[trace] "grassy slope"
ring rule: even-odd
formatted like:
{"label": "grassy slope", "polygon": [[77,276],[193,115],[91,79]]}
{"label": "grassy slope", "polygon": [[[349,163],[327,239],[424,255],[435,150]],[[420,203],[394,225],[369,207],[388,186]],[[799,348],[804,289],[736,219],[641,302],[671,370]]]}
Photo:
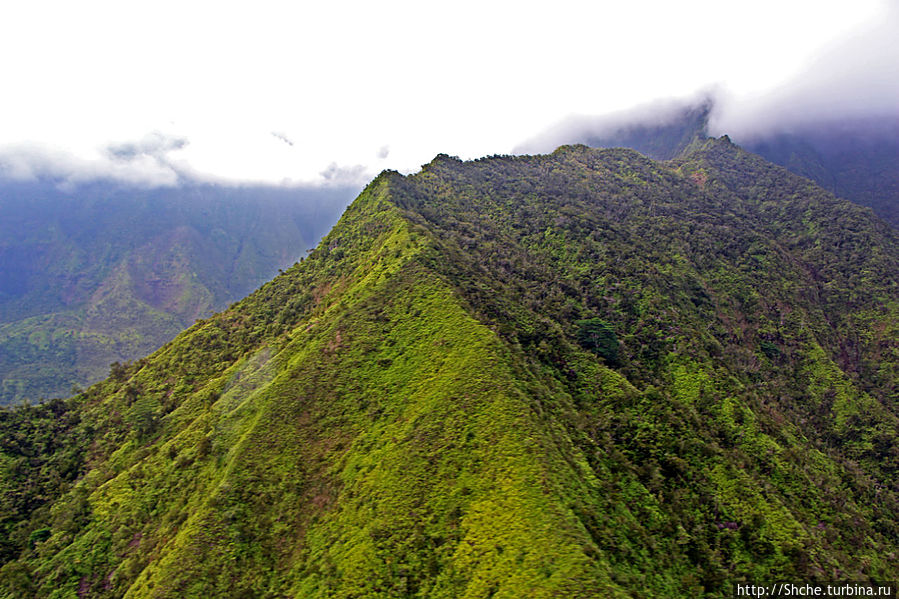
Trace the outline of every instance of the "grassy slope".
{"label": "grassy slope", "polygon": [[[339,263],[336,286],[311,295],[309,311],[274,348],[263,343],[237,364],[203,375],[214,377],[199,389],[151,391],[172,361],[180,362],[204,329],[185,335],[156,355],[126,383],[142,391],[122,417],[126,423],[140,404],[148,404],[155,415],[167,405],[178,405],[152,428],[156,444],[133,429],[115,443],[107,432],[112,454],[75,488],[69,499],[86,498],[91,522],[75,537],[61,529],[35,547],[38,578],[45,580],[43,592],[63,596],[79,589],[116,596],[208,595],[242,591],[296,593],[300,596],[353,596],[357,592],[420,591],[436,596],[482,595],[493,589],[507,596],[545,596],[552,588],[589,595],[608,585],[603,566],[588,559],[589,537],[570,511],[559,507],[548,492],[561,484],[564,463],[510,369],[508,352],[493,333],[466,314],[449,286],[415,260],[421,240],[389,205],[377,203],[377,184],[356,205],[356,211],[376,210],[378,219],[350,213],[336,233],[351,237],[369,227],[382,228],[355,265]],[[118,390],[93,409],[108,413],[109,405],[127,401]],[[338,246],[359,241],[338,237]],[[297,546],[297,534],[308,539]]]}
{"label": "grassy slope", "polygon": [[[708,141],[679,163],[663,166],[626,151],[598,152],[581,147],[563,148],[550,156],[461,163],[441,157],[398,194],[398,201],[436,233],[453,259],[439,262],[487,322],[494,322],[507,340],[544,364],[571,392],[578,406],[590,406],[592,377],[580,378],[581,367],[566,346],[578,319],[599,316],[615,326],[623,348],[619,371],[644,391],[644,399],[622,404],[598,398],[609,410],[582,410],[579,428],[593,431],[583,448],[614,445],[658,503],[661,516],[647,546],[666,546],[657,559],[680,554],[693,580],[712,590],[724,579],[782,576],[888,575],[895,567],[896,522],[890,514],[896,507],[897,389],[899,262],[895,232],[865,210],[836,199],[806,181],[722,141]],[[594,462],[621,469],[620,456],[597,455]],[[681,547],[668,544],[682,530]]]}
{"label": "grassy slope", "polygon": [[[864,213],[722,142],[709,142],[682,164],[655,164],[633,153],[565,148],[548,157],[495,159],[463,164],[441,157],[413,178],[384,173],[363,193],[310,258],[221,315],[198,324],[158,352],[80,395],[60,447],[4,446],[1,480],[9,502],[28,454],[40,471],[28,504],[9,503],[20,516],[3,523],[10,562],[0,571],[6,588],[41,596],[417,596],[426,597],[661,596],[730,595],[729,581],[746,579],[888,576],[897,564],[896,415],[896,242]],[[612,324],[622,344],[616,371],[577,341],[576,321],[596,315]],[[87,472],[70,490],[73,448],[85,450]]]}

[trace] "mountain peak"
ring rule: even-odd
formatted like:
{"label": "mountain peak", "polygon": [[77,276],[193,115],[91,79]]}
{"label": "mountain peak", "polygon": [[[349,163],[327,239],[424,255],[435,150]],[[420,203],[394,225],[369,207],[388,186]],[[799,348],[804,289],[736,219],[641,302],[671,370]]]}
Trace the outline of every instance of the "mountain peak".
{"label": "mountain peak", "polygon": [[[756,130],[744,130],[736,140],[742,147],[815,182],[834,194],[870,208],[895,227],[899,227],[899,121],[894,114],[873,117],[805,120],[776,129],[769,123],[756,123]],[[570,119],[520,147],[520,151],[545,151],[560,144],[575,142],[602,148],[628,147],[657,160],[671,160],[690,150],[711,133],[710,121],[717,113],[715,99],[710,95],[697,100],[658,103],[604,117]],[[711,125],[720,132],[721,122]]]}

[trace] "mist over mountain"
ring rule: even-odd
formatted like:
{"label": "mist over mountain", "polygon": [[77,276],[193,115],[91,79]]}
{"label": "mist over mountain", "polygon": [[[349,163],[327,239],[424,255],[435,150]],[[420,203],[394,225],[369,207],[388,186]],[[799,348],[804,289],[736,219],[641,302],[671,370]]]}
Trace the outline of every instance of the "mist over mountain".
{"label": "mist over mountain", "polygon": [[630,150],[565,146],[548,155],[492,157],[466,163],[442,154],[413,176],[386,171],[369,185],[308,257],[227,310],[199,322],[151,355],[113,370],[110,377],[72,398],[0,413],[0,589],[8,596],[251,597],[733,597],[736,581],[890,580],[899,567],[899,233],[869,212],[723,139],[692,142],[677,159],[658,163]]}
{"label": "mist over mountain", "polygon": [[[131,359],[152,351],[200,316],[206,315],[251,291],[290,264],[327,231],[356,190],[353,185],[365,168],[336,166],[320,174],[329,185],[316,187],[228,186],[196,182],[171,155],[188,142],[184,139],[160,134],[106,148],[110,162],[104,166],[38,151],[3,155],[0,164],[5,175],[17,177],[0,185],[0,368],[0,403],[67,394],[73,385],[98,380],[111,362]],[[878,215],[899,228],[899,119],[874,102],[862,104],[883,114],[866,116],[837,102],[827,112],[812,110],[798,118],[795,111],[777,110],[778,100],[788,96],[801,105],[823,79],[813,73],[748,113],[719,93],[706,93],[678,101],[662,101],[604,117],[572,117],[518,147],[517,152],[548,152],[565,143],[582,143],[595,147],[629,147],[660,161],[673,159],[710,134],[725,134],[730,126],[738,132],[730,137],[745,148],[810,179],[839,196],[873,209]]]}
{"label": "mist over mountain", "polygon": [[877,215],[899,228],[899,117],[883,117],[813,123],[769,135],[748,138],[742,145],[748,149],[803,176],[810,178],[837,195],[873,209]]}
{"label": "mist over mountain", "polygon": [[814,181],[835,194],[875,210],[878,215],[899,227],[899,47],[895,42],[895,33],[899,28],[899,3],[882,3],[878,17],[829,42],[790,76],[768,88],[736,93],[725,84],[713,84],[691,96],[670,100],[659,100],[630,109],[599,116],[573,115],[518,145],[516,153],[550,152],[561,144],[583,143],[595,147],[629,147],[656,159],[672,159],[694,139],[726,135],[741,146]]}
{"label": "mist over mountain", "polygon": [[814,181],[835,194],[872,209],[882,218],[899,227],[899,114],[807,117],[790,124],[784,121],[760,122],[755,130],[742,123],[736,136],[724,128],[731,119],[728,115],[729,107],[709,94],[692,99],[654,103],[621,113],[600,117],[572,118],[516,148],[520,152],[543,151],[562,143],[579,143],[602,148],[623,147],[632,148],[654,159],[667,160],[676,157],[692,143],[711,134],[726,135],[741,146]]}
{"label": "mist over mountain", "polygon": [[87,385],[107,375],[111,362],[131,360],[153,351],[186,327],[249,293],[303,256],[328,231],[357,190],[352,188],[295,188],[264,186],[233,187],[191,183],[170,187],[142,188],[101,179],[73,186],[39,179],[31,181],[3,181],[0,185],[0,403],[70,395],[73,385]]}
{"label": "mist over mountain", "polygon": [[9,3],[0,22],[3,93],[0,114],[0,599],[734,599],[783,582],[838,585],[899,580],[899,0],[709,2],[288,2],[48,2]]}
{"label": "mist over mountain", "polygon": [[516,154],[550,152],[562,145],[580,143],[595,147],[628,147],[656,160],[669,160],[681,153],[692,141],[708,137],[709,122],[715,103],[714,97],[710,95],[701,95],[694,98],[680,100],[658,101],[620,112],[602,116],[576,116],[567,118],[548,130],[518,145],[515,149]]}
{"label": "mist over mountain", "polygon": [[[728,134],[744,143],[755,137],[769,137],[794,130],[811,131],[821,124],[837,128],[842,123],[863,123],[868,121],[894,123],[899,116],[899,48],[895,43],[895,33],[899,27],[899,2],[883,2],[880,7],[880,15],[859,28],[831,41],[791,77],[764,91],[760,90],[739,96],[720,90],[717,109],[713,115],[710,133],[714,135]],[[878,133],[876,126],[869,132]],[[880,134],[890,134],[889,129]]]}

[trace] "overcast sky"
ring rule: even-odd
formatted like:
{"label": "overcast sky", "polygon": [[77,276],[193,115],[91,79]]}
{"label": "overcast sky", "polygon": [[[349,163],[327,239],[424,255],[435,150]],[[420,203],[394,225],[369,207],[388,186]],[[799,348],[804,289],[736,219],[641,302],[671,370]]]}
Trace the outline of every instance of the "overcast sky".
{"label": "overcast sky", "polygon": [[[896,32],[899,28],[897,0],[760,0],[737,3],[717,0],[541,3],[540,9],[521,2],[319,2],[192,2],[188,0],[7,2],[0,9],[0,172],[13,177],[52,176],[73,181],[109,176],[143,184],[173,184],[186,178],[232,182],[361,184],[386,167],[410,173],[441,152],[468,158],[509,152],[522,141],[572,115],[600,115],[661,98],[684,97],[709,88],[728,99],[730,126],[736,128],[834,109],[888,110],[899,105]],[[794,105],[792,117],[781,108]]]}

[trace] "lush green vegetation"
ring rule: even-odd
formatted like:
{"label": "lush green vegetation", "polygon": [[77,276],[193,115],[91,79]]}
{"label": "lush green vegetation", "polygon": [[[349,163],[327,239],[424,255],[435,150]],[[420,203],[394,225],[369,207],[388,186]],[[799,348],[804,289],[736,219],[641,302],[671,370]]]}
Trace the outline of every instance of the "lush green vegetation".
{"label": "lush green vegetation", "polygon": [[0,404],[70,395],[73,384],[83,386],[103,378],[111,362],[137,358],[151,353],[195,321],[227,306],[277,274],[279,267],[288,267],[327,232],[351,197],[351,190],[299,190],[287,188],[192,186],[146,190],[95,183],[66,194],[50,184],[3,184],[0,190]]}
{"label": "lush green vegetation", "polygon": [[[899,117],[882,116],[865,118],[832,120],[812,120],[773,130],[766,128],[746,132],[737,140],[744,148],[811,180],[836,195],[872,209],[880,217],[899,229]],[[579,141],[592,147],[609,148],[623,147],[634,149],[645,155],[658,160],[676,159],[694,140],[707,138],[710,116],[714,110],[714,102],[707,99],[666,114],[637,116],[628,121],[608,125],[603,131],[583,134],[581,139],[568,139],[569,143]]]}
{"label": "lush green vegetation", "polygon": [[899,229],[899,138],[899,118],[884,117],[859,121],[812,123],[787,132],[763,136],[747,141],[746,148],[800,175],[810,178],[829,191],[856,203],[872,208],[877,215]]}
{"label": "lush green vegetation", "polygon": [[656,163],[632,151],[564,147],[549,156],[492,158],[466,163],[441,155],[413,177],[385,172],[368,187],[310,256],[220,315],[199,322],[148,358],[114,366],[108,379],[65,401],[0,413],[0,426],[18,436],[0,446],[0,488],[4,509],[0,587],[8,597],[661,597],[730,596],[735,580],[891,578],[899,566],[899,394],[899,240],[895,231],[865,211],[720,139],[696,142],[678,162]]}

